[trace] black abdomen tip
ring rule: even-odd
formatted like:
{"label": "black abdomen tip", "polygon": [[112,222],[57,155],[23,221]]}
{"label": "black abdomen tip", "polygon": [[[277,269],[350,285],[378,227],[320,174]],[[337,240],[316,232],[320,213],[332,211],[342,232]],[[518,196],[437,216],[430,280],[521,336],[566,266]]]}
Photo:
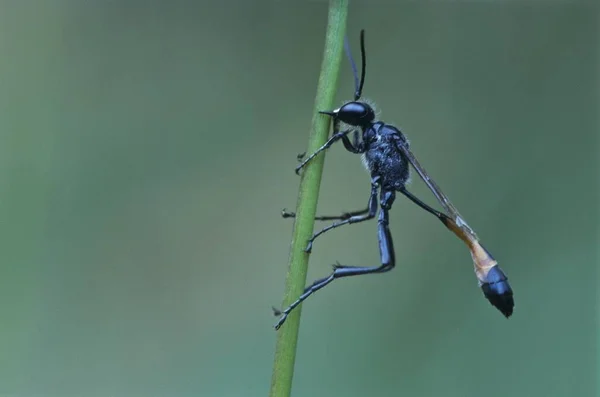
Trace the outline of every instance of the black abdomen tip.
{"label": "black abdomen tip", "polygon": [[480,286],[485,296],[491,304],[495,307],[507,318],[512,315],[514,306],[513,292],[509,284],[506,276],[498,266],[494,266],[489,272],[485,283]]}

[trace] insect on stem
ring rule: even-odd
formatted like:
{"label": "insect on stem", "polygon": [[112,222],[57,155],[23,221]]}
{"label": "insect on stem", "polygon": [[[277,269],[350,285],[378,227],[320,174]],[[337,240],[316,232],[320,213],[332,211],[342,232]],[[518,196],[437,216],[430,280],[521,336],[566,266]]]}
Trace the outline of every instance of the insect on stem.
{"label": "insect on stem", "polygon": [[[395,253],[389,225],[389,214],[398,191],[425,211],[435,216],[451,231],[467,245],[471,254],[478,283],[488,301],[507,318],[512,315],[514,306],[513,293],[506,276],[490,253],[482,246],[476,234],[463,219],[456,208],[422,166],[410,149],[408,141],[402,132],[396,127],[378,120],[372,107],[365,102],[360,101],[365,78],[366,64],[365,35],[362,29],[360,36],[362,67],[361,77],[359,80],[356,66],[350,52],[350,46],[346,40],[346,51],[354,74],[355,88],[355,96],[353,100],[334,110],[322,110],[318,112],[333,118],[334,131],[330,139],[316,151],[305,159],[296,169],[297,173],[315,158],[316,154],[326,150],[336,142],[341,141],[348,152],[363,155],[364,162],[371,176],[371,188],[366,211],[355,211],[352,216],[343,219],[339,216],[319,216],[315,219],[340,219],[311,236],[305,252],[310,252],[316,239],[327,232],[345,225],[367,221],[377,218],[380,264],[375,266],[350,266],[336,265],[332,273],[327,277],[317,280],[307,287],[301,295],[285,309],[276,313],[281,316],[276,326],[277,330],[285,322],[288,314],[315,292],[328,285],[337,279],[353,276],[387,272],[395,267]],[[406,189],[406,184],[409,179],[411,165],[444,209],[445,213],[435,210]],[[348,138],[348,134],[354,131],[360,137],[352,141]],[[353,128],[340,132],[341,122]]]}

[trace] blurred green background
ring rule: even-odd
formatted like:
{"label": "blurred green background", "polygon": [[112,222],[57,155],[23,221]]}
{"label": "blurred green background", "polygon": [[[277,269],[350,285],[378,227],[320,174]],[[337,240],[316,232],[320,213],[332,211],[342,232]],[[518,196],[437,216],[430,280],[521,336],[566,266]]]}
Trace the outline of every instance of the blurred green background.
{"label": "blurred green background", "polygon": [[[1,1],[0,6],[0,248],[3,257],[0,281],[0,396],[264,396],[268,393],[275,340],[271,307],[281,303],[292,224],[278,215],[283,207],[294,209],[299,178],[294,175],[296,153],[305,150],[322,50],[327,10],[326,1],[146,1]],[[294,396],[594,396],[597,388],[598,142],[599,8],[594,3],[380,2],[352,2],[347,30],[357,56],[359,29],[366,28],[369,67],[364,93],[383,109],[382,118],[401,127],[411,141],[413,150],[503,266],[516,293],[515,315],[508,321],[489,305],[476,285],[469,252],[440,222],[400,197],[390,215],[398,265],[390,274],[342,280],[319,292],[304,305],[293,390]],[[327,156],[318,212],[333,214],[366,206],[370,181],[358,158],[339,147],[334,147]],[[377,265],[376,222],[339,229],[315,242],[308,282],[328,274],[331,263]],[[344,61],[337,103],[351,98],[353,86],[349,65]],[[416,176],[411,190],[431,204],[436,202]]]}

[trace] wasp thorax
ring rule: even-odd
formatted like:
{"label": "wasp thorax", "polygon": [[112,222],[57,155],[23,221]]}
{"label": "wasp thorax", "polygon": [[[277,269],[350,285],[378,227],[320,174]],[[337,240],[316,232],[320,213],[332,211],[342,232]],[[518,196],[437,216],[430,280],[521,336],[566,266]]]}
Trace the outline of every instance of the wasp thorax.
{"label": "wasp thorax", "polygon": [[375,113],[372,107],[366,103],[357,101],[347,103],[340,108],[336,113],[336,117],[341,121],[347,124],[354,126],[366,126],[373,122],[375,118]]}

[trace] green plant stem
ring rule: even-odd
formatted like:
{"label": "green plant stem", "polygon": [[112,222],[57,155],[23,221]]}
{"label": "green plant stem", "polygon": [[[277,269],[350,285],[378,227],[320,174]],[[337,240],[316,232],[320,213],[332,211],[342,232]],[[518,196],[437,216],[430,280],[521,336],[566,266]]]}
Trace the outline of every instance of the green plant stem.
{"label": "green plant stem", "polygon": [[[287,307],[303,292],[306,282],[309,255],[304,250],[313,231],[324,161],[324,151],[305,166],[301,177],[289,261],[289,267],[286,280],[283,308]],[[319,110],[332,110],[343,53],[343,46],[348,8],[348,0],[330,0],[324,51],[317,91],[307,152],[307,156],[315,151],[326,142],[329,133],[330,117],[318,114]],[[270,393],[270,397],[290,397],[292,382],[299,328],[301,308],[300,304],[289,316],[278,332]]]}

